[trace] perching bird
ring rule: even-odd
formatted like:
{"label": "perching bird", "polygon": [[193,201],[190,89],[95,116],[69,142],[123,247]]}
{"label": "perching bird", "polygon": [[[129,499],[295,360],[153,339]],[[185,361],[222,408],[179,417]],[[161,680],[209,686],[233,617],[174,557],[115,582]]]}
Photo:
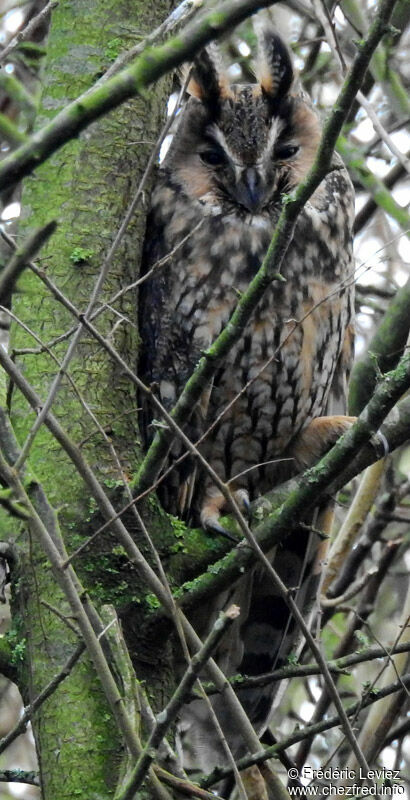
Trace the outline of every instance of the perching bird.
{"label": "perching bird", "polygon": [[[268,28],[261,37],[256,84],[231,85],[209,50],[203,50],[194,62],[187,100],[153,194],[143,266],[145,272],[170,252],[170,258],[142,284],[140,298],[141,346],[140,375],[157,393],[167,410],[173,406],[202,354],[225,327],[239,298],[261,265],[277,222],[283,197],[297,187],[312,166],[320,138],[320,121],[306,96],[292,90],[294,75],[289,52],[279,36]],[[333,398],[343,414],[346,382],[352,358],[353,273],[352,256],[353,188],[339,157],[335,155],[329,172],[299,216],[282,268],[283,281],[270,284],[240,339],[203,393],[184,429],[195,443],[218,417],[218,421],[198,448],[243,506],[275,485],[283,472],[276,461],[290,458],[295,472],[315,462],[350,424],[350,417],[328,416]],[[191,457],[175,468],[159,492],[166,510],[216,530],[226,501]],[[278,642],[267,644],[270,613],[272,624],[283,625],[278,607],[268,610],[262,587],[253,579],[248,598],[247,639],[229,672],[242,668],[248,673],[270,669]],[[150,437],[152,411],[145,406],[143,426],[147,441]],[[166,467],[182,453],[181,445],[173,443]],[[259,640],[252,653],[252,637]]]}

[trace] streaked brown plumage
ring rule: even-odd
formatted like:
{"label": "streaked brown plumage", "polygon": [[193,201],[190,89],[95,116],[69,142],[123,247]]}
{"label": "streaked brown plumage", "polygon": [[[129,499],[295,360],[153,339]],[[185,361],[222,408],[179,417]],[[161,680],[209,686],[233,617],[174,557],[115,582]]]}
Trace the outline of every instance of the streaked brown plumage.
{"label": "streaked brown plumage", "polygon": [[[203,50],[194,64],[190,93],[152,198],[145,254],[145,270],[177,247],[175,255],[142,285],[140,308],[142,347],[140,374],[147,383],[153,385],[167,409],[172,407],[201,355],[227,324],[240,292],[244,292],[261,263],[273,233],[284,193],[290,193],[306,175],[314,160],[320,136],[320,125],[307,97],[292,92],[293,72],[287,49],[277,35],[267,29],[262,36],[258,84],[230,86],[216,68],[210,53]],[[335,398],[338,413],[344,413],[346,381],[352,357],[353,274],[352,257],[353,189],[346,171],[336,154],[330,172],[301,212],[281,270],[286,282],[274,282],[266,291],[243,334],[201,398],[184,430],[195,442],[220,415],[220,419],[199,449],[242,504],[270,489],[285,472],[271,461],[291,458],[294,471],[314,462],[349,425],[349,417],[327,415]],[[252,674],[272,668],[279,641],[270,635],[274,626],[283,632],[286,606],[271,590],[269,602],[260,574],[256,571],[237,589],[242,596],[241,642],[233,645],[225,664],[229,675],[236,671]],[[188,458],[161,487],[161,499],[166,509],[175,514],[189,516],[214,529],[225,503],[207,476]],[[190,739],[198,769],[213,762],[203,755],[208,734],[202,705],[192,706]],[[267,691],[242,693],[247,712],[261,728],[267,719]],[[291,573],[300,543],[291,544],[278,556],[279,569],[290,585],[299,581]],[[143,430],[148,441],[152,414],[145,406]],[[171,448],[169,463],[182,453],[178,442]]]}
{"label": "streaked brown plumage", "polygon": [[[143,285],[141,293],[142,378],[156,386],[164,406],[171,408],[201,355],[227,323],[241,293],[259,268],[273,232],[283,193],[291,191],[306,174],[314,160],[320,134],[318,119],[307,100],[289,93],[293,75],[287,50],[276,35],[265,31],[261,84],[228,87],[205,50],[197,60],[189,98],[154,192],[148,230],[145,268],[172,250],[196,227],[195,231],[166,266]],[[352,265],[351,261],[352,187],[347,174],[336,155],[333,168],[300,215],[282,270],[286,283],[275,282],[266,292],[243,335],[196,408],[187,430],[194,441],[250,381],[254,380],[201,446],[202,452],[223,480],[231,480],[232,489],[245,490],[252,498],[267,491],[277,479],[277,466],[255,466],[278,458],[295,457],[297,466],[314,460],[344,428],[341,419],[308,428],[312,421],[326,413],[331,388],[342,394],[352,352]],[[215,521],[223,503],[208,479],[196,473],[189,491],[184,491],[193,467],[192,462],[169,481],[161,497],[167,509],[177,514],[186,513],[187,497],[205,525]],[[271,361],[261,374],[262,367],[270,357]],[[176,445],[171,458],[180,452]],[[234,477],[251,468],[243,477]]]}

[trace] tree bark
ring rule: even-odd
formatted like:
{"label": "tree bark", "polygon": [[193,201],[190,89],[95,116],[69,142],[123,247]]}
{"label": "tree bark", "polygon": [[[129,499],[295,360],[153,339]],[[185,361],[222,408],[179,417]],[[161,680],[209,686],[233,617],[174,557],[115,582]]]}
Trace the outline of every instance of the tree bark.
{"label": "tree bark", "polygon": [[[22,234],[55,218],[59,229],[41,254],[40,266],[82,312],[86,307],[100,267],[135,192],[164,119],[165,98],[169,81],[163,81],[150,91],[150,96],[124,105],[88,129],[41,167],[24,185]],[[84,655],[53,696],[37,711],[33,721],[44,798],[112,797],[117,782],[123,747],[90,661]],[[58,4],[51,21],[43,96],[36,125],[40,126],[102,75],[120,50],[131,46],[156,27],[170,11],[170,0],[161,0],[153,4],[132,0],[117,2],[74,0]],[[90,408],[117,451],[123,471],[134,470],[139,451],[135,390],[85,331],[68,370],[76,388],[64,376],[52,409],[108,490],[113,492],[122,475],[112,462],[109,445],[85,409]],[[70,612],[55,583],[49,563],[36,543],[19,537],[23,565],[14,598],[14,618],[20,640],[26,640],[26,656],[21,673],[21,686],[25,701],[32,699],[60,669],[76,646],[76,636],[44,602],[66,615]],[[40,482],[58,515],[69,553],[102,523],[78,473],[43,425],[37,433],[29,453],[30,475]],[[107,600],[128,603],[136,591],[134,574],[121,572],[124,559],[107,533],[75,565],[97,606]],[[76,321],[53,297],[37,277],[27,269],[14,300],[13,311],[31,330],[41,331],[42,343],[47,343],[69,330]],[[106,300],[136,279],[145,225],[145,204],[140,202],[111,266],[101,299]],[[99,319],[98,325],[134,369],[136,360],[137,342],[134,292],[129,292]],[[37,348],[39,343],[16,323],[11,336],[17,362],[44,401],[58,368],[49,350],[32,354],[18,352],[28,348]],[[17,390],[10,387],[11,420],[21,446],[36,417]],[[61,362],[72,337],[50,349]]]}

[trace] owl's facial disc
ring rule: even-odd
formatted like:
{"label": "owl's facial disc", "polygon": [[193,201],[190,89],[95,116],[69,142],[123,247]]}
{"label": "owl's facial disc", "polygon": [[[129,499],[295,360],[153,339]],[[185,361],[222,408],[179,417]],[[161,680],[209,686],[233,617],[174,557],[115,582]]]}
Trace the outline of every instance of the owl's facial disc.
{"label": "owl's facial disc", "polygon": [[209,213],[226,215],[237,213],[245,220],[259,214],[271,217],[284,195],[294,189],[307,173],[314,160],[320,135],[317,117],[305,101],[296,95],[287,94],[282,98],[269,96],[263,84],[231,85],[218,95],[218,102],[211,102],[209,97],[190,97],[182,121],[181,135],[175,138],[175,145],[171,147],[166,163],[172,165],[174,177],[188,197],[196,198]]}
{"label": "owl's facial disc", "polygon": [[[243,213],[254,215],[268,210],[272,203],[279,202],[281,193],[290,189],[292,185],[290,173],[298,158],[300,146],[292,128],[279,117],[272,116],[264,99],[261,95],[255,97],[255,89],[252,90],[253,100],[260,108],[258,124],[252,127],[253,110],[251,104],[243,105],[243,93],[249,93],[249,87],[241,88],[236,109],[231,97],[229,102],[230,114],[222,105],[220,119],[208,123],[200,141],[198,150],[201,170],[206,174],[208,183],[219,203],[225,204],[225,210],[230,204]],[[234,117],[238,116],[238,125],[231,127],[232,111]],[[254,137],[255,127],[258,127],[258,137]]]}

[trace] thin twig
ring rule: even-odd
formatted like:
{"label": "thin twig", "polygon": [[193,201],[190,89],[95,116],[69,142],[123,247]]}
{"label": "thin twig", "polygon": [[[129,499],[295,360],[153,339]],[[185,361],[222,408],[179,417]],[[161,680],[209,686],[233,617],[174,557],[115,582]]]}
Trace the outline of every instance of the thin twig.
{"label": "thin twig", "polygon": [[79,635],[79,629],[71,621],[67,616],[60,611],[56,607],[42,599],[41,604],[55,615],[75,634],[78,639]]}

